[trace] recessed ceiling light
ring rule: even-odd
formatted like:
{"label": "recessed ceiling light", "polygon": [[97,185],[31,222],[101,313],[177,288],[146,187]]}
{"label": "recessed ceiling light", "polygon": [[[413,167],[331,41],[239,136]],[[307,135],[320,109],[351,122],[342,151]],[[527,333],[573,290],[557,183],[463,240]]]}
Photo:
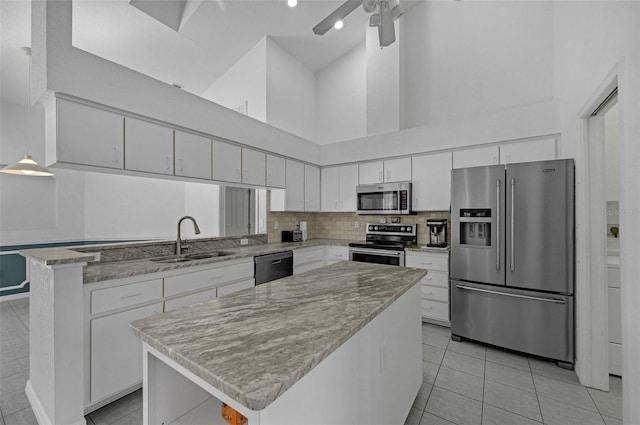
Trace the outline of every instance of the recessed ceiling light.
{"label": "recessed ceiling light", "polygon": [[288,6],[293,8],[294,7],[297,5],[298,1],[299,0],[287,0],[287,2]]}
{"label": "recessed ceiling light", "polygon": [[343,28],[344,24],[345,23],[341,20],[339,20],[334,24],[334,28],[339,30],[339,29]]}

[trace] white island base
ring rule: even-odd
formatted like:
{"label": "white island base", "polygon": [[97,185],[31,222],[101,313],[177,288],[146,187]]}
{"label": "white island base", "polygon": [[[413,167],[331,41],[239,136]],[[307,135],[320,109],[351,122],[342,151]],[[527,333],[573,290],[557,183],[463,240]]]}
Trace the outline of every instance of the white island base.
{"label": "white island base", "polygon": [[422,383],[422,345],[420,299],[420,285],[416,284],[262,411],[248,409],[174,361],[143,342],[143,398],[144,424],[216,424],[227,424],[221,416],[222,402],[228,404],[248,418],[248,425],[353,424],[403,424]]}

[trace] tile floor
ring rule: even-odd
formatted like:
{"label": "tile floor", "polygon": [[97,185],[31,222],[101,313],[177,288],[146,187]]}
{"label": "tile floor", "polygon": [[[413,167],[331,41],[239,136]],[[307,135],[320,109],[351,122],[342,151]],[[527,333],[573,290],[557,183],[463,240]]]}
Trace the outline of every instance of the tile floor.
{"label": "tile floor", "polygon": [[[473,343],[451,341],[448,328],[423,324],[423,384],[405,423],[413,425],[457,424],[510,425],[545,424],[566,425],[573,424],[586,425],[590,424],[613,425],[622,424],[621,379],[611,377],[611,391],[607,393],[583,387],[579,384],[574,372],[561,369],[550,363]],[[28,298],[0,303],[0,425],[38,425],[24,393],[29,368],[28,313]],[[136,425],[142,423],[142,408],[141,391],[137,391],[88,415],[86,419],[88,425]]]}

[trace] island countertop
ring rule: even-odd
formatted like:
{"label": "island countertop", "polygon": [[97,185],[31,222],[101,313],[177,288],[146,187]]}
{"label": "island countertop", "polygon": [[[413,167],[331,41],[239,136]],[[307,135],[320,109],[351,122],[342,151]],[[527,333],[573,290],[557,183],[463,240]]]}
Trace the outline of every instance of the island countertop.
{"label": "island countertop", "polygon": [[418,282],[426,274],[426,270],[365,263],[343,261],[302,274],[288,277],[213,300],[132,322],[130,326],[132,332],[146,343],[249,409],[262,410],[270,404]]}

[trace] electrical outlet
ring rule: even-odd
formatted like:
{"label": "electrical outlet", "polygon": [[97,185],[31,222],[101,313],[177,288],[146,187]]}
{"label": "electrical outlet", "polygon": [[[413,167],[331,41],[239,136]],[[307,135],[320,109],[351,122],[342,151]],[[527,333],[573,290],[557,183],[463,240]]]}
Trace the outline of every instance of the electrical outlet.
{"label": "electrical outlet", "polygon": [[248,238],[244,238],[240,239],[240,245],[248,245],[249,241]]}
{"label": "electrical outlet", "polygon": [[356,229],[360,228],[359,227],[359,221],[354,221],[353,223],[353,227]]}
{"label": "electrical outlet", "polygon": [[274,221],[274,228],[275,230],[279,229],[279,223],[278,221]]}

